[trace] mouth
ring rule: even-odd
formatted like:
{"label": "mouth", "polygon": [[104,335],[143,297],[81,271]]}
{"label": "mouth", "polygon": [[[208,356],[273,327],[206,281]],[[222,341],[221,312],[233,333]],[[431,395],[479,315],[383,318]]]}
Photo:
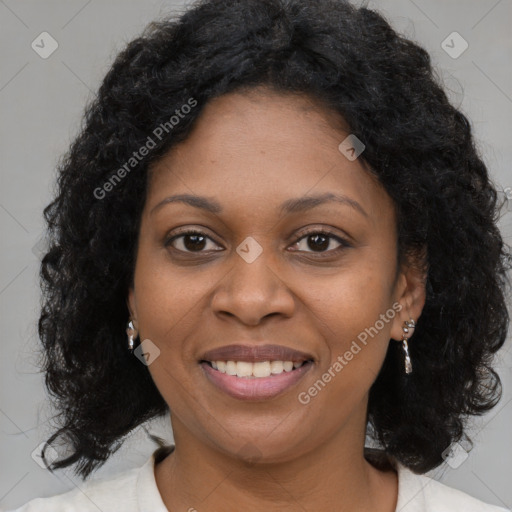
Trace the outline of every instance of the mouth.
{"label": "mouth", "polygon": [[275,345],[252,346],[240,345],[231,345],[207,352],[198,362],[209,382],[219,390],[234,398],[241,400],[264,400],[272,398],[283,393],[299,382],[313,366],[315,361],[311,355],[281,346]]}
{"label": "mouth", "polygon": [[300,362],[296,361],[261,361],[257,362],[241,361],[234,361],[230,360],[226,361],[201,361],[200,363],[209,365],[212,369],[224,374],[241,378],[258,379],[271,377],[295,370],[314,360],[308,359]]}

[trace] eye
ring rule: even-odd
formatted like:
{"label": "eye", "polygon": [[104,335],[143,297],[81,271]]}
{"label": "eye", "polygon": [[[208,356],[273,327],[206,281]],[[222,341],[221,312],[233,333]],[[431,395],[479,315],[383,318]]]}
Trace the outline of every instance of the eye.
{"label": "eye", "polygon": [[[308,252],[317,253],[321,258],[324,252],[329,256],[343,249],[351,246],[351,244],[341,237],[328,231],[315,229],[307,232],[294,242],[292,252]],[[202,231],[190,229],[169,238],[165,243],[165,247],[172,246],[176,251],[187,253],[197,253],[224,250],[214,247],[219,247],[213,240]],[[334,248],[331,247],[333,241],[339,245]],[[212,243],[213,247],[208,248],[208,242]],[[308,247],[312,251],[307,251]]]}
{"label": "eye", "polygon": [[[208,245],[208,241],[215,242],[203,232],[196,230],[189,230],[173,236],[165,242],[165,246],[171,246],[175,249],[182,252],[208,252],[204,250]],[[218,249],[210,248],[209,250],[220,250]]]}
{"label": "eye", "polygon": [[[302,251],[316,253],[328,253],[330,255],[351,246],[346,240],[335,234],[324,230],[312,230],[301,236],[293,245],[297,248],[292,251]],[[333,241],[339,245],[332,249],[332,243]],[[307,251],[308,247],[312,251]]]}

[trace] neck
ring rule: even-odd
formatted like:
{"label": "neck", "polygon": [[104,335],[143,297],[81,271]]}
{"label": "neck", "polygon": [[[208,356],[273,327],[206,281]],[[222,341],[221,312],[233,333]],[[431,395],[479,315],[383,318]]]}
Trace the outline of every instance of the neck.
{"label": "neck", "polygon": [[198,441],[178,422],[172,419],[176,445],[175,450],[161,449],[156,457],[155,474],[157,485],[165,505],[170,510],[207,510],[213,512],[247,510],[265,510],[269,512],[288,510],[337,510],[345,512],[359,512],[363,511],[394,512],[398,493],[398,482],[396,473],[384,458],[375,457],[375,452],[366,454],[371,463],[365,458],[364,437],[355,444],[353,436],[347,437],[346,432],[340,431],[329,440],[296,458],[276,463],[250,462],[237,459]]}

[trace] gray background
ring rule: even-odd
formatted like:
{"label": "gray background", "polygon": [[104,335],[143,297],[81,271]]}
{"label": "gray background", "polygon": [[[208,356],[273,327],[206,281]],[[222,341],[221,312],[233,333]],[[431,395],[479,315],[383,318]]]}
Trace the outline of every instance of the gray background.
{"label": "gray background", "polygon": [[[39,300],[38,281],[39,253],[37,247],[43,228],[41,212],[50,199],[57,159],[67,148],[78,129],[84,104],[97,88],[117,52],[149,22],[156,17],[184,9],[184,2],[129,0],[70,0],[66,1],[0,0],[0,120],[1,175],[0,198],[0,221],[2,237],[0,268],[1,355],[0,418],[0,505],[4,510],[18,506],[34,497],[53,495],[84,484],[68,470],[54,474],[42,469],[30,455],[51,433],[50,413],[43,385],[43,376],[38,372],[34,350],[37,344],[36,329]],[[423,45],[429,52],[453,103],[470,117],[479,147],[496,183],[512,198],[511,145],[512,83],[512,0],[398,0],[366,2],[382,12],[397,30]],[[493,504],[512,508],[512,403],[511,338],[497,357],[497,369],[503,380],[505,397],[490,414],[476,420],[471,433],[476,445],[458,469],[445,464],[428,475]],[[154,448],[144,429],[139,427],[124,445],[93,477],[101,478],[144,463]],[[48,59],[42,59],[30,45],[42,31],[48,31],[58,43],[58,48]],[[468,49],[457,58],[450,57],[440,45],[455,30],[469,43]],[[512,208],[510,200],[501,222],[509,244],[512,237]],[[172,441],[167,419],[147,426],[152,431]]]}

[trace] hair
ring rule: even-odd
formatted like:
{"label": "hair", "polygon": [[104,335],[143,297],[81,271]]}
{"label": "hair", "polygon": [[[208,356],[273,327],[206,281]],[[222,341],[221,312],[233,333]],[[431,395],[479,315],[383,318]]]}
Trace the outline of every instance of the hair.
{"label": "hair", "polygon": [[[75,464],[75,473],[85,478],[117,451],[132,430],[150,419],[165,415],[169,409],[145,366],[127,350],[125,330],[129,315],[126,299],[133,277],[140,218],[145,202],[149,167],[189,134],[207,101],[226,93],[262,87],[284,94],[305,94],[341,117],[366,147],[359,159],[367,164],[394,202],[397,214],[399,263],[413,262],[415,254],[424,253],[426,301],[409,348],[415,372],[405,376],[400,343],[390,343],[381,371],[370,389],[367,420],[371,435],[384,452],[418,474],[442,464],[444,450],[465,435],[468,417],[485,413],[497,404],[502,394],[500,379],[492,367],[493,356],[506,340],[509,318],[506,302],[510,253],[496,225],[498,217],[497,191],[475,146],[469,120],[449,102],[425,49],[395,32],[380,13],[339,0],[202,0],[178,16],[154,21],[119,53],[96,94],[86,106],[81,130],[59,162],[55,199],[44,209],[49,247],[41,263],[42,310],[38,323],[45,383],[58,413],[53,418],[59,425],[44,447],[62,438],[72,454],[49,465],[50,471]],[[151,140],[152,148],[144,158],[132,160],[135,153]],[[170,117],[187,112],[175,124]]]}

